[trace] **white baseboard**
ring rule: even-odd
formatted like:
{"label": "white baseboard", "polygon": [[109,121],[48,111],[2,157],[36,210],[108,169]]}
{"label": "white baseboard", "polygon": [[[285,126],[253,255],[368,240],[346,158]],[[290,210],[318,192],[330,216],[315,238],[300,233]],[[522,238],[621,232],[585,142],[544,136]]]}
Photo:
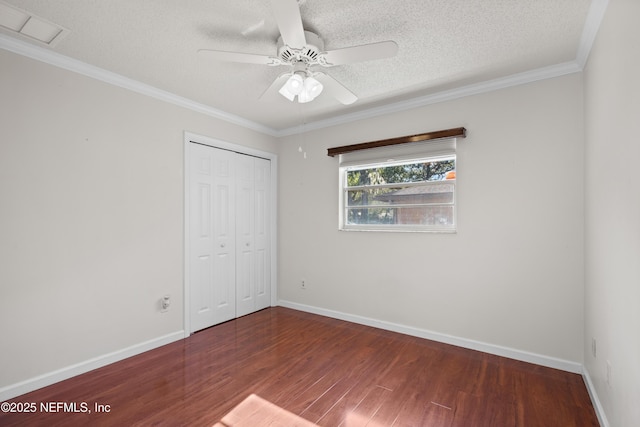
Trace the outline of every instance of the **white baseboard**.
{"label": "white baseboard", "polygon": [[280,300],[278,305],[289,308],[364,325],[395,332],[427,339],[509,358],[578,374],[583,374],[583,366],[579,363],[505,347],[472,340],[399,324],[331,310],[297,303],[284,300]]}
{"label": "white baseboard", "polygon": [[127,358],[179,340],[185,337],[184,331],[178,331],[119,350],[114,352],[103,355],[69,366],[14,384],[0,388],[0,403],[7,400],[38,389],[67,379],[90,371]]}
{"label": "white baseboard", "polygon": [[594,385],[592,381],[588,371],[586,367],[584,367],[582,374],[589,394],[601,427],[609,427],[610,425],[607,418],[603,407],[600,401]]}
{"label": "white baseboard", "polygon": [[[578,363],[490,344],[393,323],[297,303],[280,299],[277,305],[288,308],[391,331],[427,339],[531,363],[575,373],[582,374],[601,427],[610,427],[607,418],[587,369]],[[186,336],[184,331],[179,331],[141,343],[73,365],[17,383],[0,388],[0,403],[21,395],[127,358],[182,339]]]}
{"label": "white baseboard", "polygon": [[346,321],[427,339],[500,356],[582,375],[601,427],[610,427],[603,407],[598,397],[596,390],[587,370],[582,364],[552,357],[500,346],[490,344],[426,330],[360,316],[283,300],[279,300],[278,305],[284,307]]}

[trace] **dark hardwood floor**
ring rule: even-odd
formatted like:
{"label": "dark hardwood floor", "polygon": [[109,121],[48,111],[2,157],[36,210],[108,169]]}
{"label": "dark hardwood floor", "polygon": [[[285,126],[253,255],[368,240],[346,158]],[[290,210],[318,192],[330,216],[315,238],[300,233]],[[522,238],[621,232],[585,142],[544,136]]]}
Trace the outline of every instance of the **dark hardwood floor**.
{"label": "dark hardwood floor", "polygon": [[[252,393],[321,426],[369,427],[410,426],[450,427],[457,426],[517,426],[572,427],[599,426],[582,377],[578,375],[413,337],[283,308],[268,309],[201,331],[188,338],[16,398],[9,402],[37,403],[36,413],[0,413],[0,426],[108,425],[127,426],[211,426]],[[61,402],[92,411],[47,413],[40,410],[40,401],[64,411]],[[106,412],[96,412],[96,403]]]}

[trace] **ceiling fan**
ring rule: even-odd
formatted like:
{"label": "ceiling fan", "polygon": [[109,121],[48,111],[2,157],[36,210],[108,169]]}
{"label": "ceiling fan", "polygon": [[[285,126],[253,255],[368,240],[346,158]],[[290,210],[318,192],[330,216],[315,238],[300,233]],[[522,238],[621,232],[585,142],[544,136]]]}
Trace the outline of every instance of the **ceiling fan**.
{"label": "ceiling fan", "polygon": [[317,34],[303,29],[298,0],[271,0],[272,6],[280,34],[277,44],[277,55],[274,56],[204,49],[197,50],[201,54],[216,60],[274,66],[284,65],[291,67],[291,71],[281,74],[263,94],[276,90],[282,95],[293,102],[297,96],[298,103],[310,102],[322,92],[329,94],[343,104],[351,104],[357,100],[357,96],[335,79],[324,72],[311,70],[311,66],[317,65],[326,67],[391,57],[397,54],[398,46],[393,40],[326,51],[322,39]]}

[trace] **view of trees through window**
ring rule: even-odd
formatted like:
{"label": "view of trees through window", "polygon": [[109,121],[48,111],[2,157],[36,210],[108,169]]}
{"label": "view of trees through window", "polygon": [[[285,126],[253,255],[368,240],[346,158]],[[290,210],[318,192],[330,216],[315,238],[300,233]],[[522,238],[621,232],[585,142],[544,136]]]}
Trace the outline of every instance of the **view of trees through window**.
{"label": "view of trees through window", "polygon": [[345,219],[346,224],[358,224],[446,226],[453,226],[453,209],[455,182],[455,157],[449,157],[401,163],[383,163],[364,167],[350,168],[345,171],[344,195]]}

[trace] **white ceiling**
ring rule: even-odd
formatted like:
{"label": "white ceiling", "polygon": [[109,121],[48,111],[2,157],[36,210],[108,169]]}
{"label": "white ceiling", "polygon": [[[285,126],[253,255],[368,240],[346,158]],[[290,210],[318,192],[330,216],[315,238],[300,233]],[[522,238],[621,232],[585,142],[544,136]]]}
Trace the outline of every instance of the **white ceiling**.
{"label": "white ceiling", "polygon": [[[519,74],[577,62],[595,22],[590,13],[591,0],[299,0],[304,28],[321,35],[328,50],[388,40],[394,40],[399,46],[398,56],[391,58],[323,69],[357,95],[359,100],[348,107],[323,94],[309,104],[292,103],[275,92],[258,99],[276,77],[289,68],[260,65],[217,62],[196,53],[200,48],[252,53],[276,56],[276,42],[279,32],[268,0],[0,0],[68,29],[58,42],[44,48],[225,113],[242,118],[277,133],[306,124],[362,114],[392,105]],[[43,44],[0,27],[0,32],[36,45]]]}

